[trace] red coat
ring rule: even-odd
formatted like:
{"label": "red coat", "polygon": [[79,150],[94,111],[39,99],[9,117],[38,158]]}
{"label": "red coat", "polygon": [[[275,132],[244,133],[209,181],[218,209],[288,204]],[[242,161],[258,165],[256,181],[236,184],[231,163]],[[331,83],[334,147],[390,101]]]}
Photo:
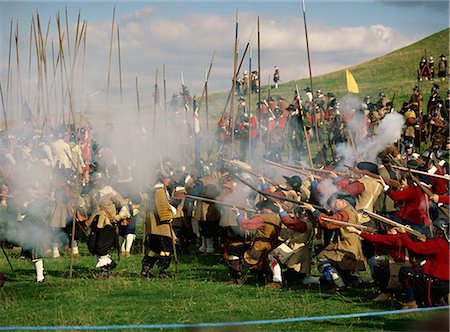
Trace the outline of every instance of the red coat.
{"label": "red coat", "polygon": [[340,189],[346,191],[355,196],[356,196],[366,189],[365,188],[364,184],[358,181],[351,181],[348,179],[341,179],[339,178],[335,180],[335,182],[336,186]]}
{"label": "red coat", "polygon": [[397,202],[403,202],[403,204],[399,210],[394,214],[408,223],[427,226],[431,223],[430,219],[428,215],[428,204],[425,195],[419,187],[415,185],[411,185],[404,189],[399,191],[389,190],[387,192],[388,196]]}
{"label": "red coat", "polygon": [[450,195],[442,195],[444,196],[439,196],[438,203],[442,203],[445,204],[450,205]]}
{"label": "red coat", "polygon": [[360,236],[369,241],[375,244],[375,248],[377,253],[384,254],[389,254],[393,258],[395,262],[405,262],[405,248],[401,238],[401,234],[389,234],[385,235],[377,234],[371,234],[363,232]]}
{"label": "red coat", "polygon": [[425,264],[422,268],[423,272],[441,280],[450,280],[450,266],[449,261],[450,257],[449,253],[450,251],[449,244],[444,237],[440,237],[429,239],[423,242],[414,242],[405,232],[401,237],[404,245],[411,253],[423,255],[425,256],[427,260]]}
{"label": "red coat", "polygon": [[[437,194],[438,195],[443,195],[447,194],[447,187],[448,181],[446,180],[433,177],[430,177],[430,185],[431,183],[433,193]],[[442,167],[438,165],[437,170],[434,174],[439,175],[445,175],[445,173]]]}

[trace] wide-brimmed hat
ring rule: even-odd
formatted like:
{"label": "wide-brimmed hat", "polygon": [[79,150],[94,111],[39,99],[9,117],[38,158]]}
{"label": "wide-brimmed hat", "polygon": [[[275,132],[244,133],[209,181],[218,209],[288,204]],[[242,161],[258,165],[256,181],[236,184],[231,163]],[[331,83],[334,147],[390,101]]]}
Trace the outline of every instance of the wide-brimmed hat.
{"label": "wide-brimmed hat", "polygon": [[300,190],[301,184],[302,186],[302,181],[300,177],[296,175],[295,175],[291,177],[285,176],[282,177],[286,180],[286,183],[293,187],[296,191]]}

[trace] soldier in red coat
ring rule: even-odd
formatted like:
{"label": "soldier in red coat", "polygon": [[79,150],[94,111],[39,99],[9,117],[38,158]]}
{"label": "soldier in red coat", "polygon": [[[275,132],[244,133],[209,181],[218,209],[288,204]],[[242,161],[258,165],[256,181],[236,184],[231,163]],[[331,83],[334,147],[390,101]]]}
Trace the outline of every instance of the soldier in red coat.
{"label": "soldier in red coat", "polygon": [[396,202],[401,202],[402,204],[399,209],[394,215],[399,222],[409,225],[414,229],[426,235],[429,234],[429,227],[431,223],[428,213],[428,204],[427,199],[421,188],[414,183],[410,183],[406,188],[398,191],[393,190],[380,179],[385,188],[384,189],[388,196]]}
{"label": "soldier in red coat", "polygon": [[435,237],[422,242],[415,242],[405,233],[401,236],[403,244],[411,253],[425,256],[426,262],[421,268],[405,267],[401,268],[399,277],[404,286],[406,295],[406,303],[402,309],[417,308],[417,303],[429,306],[436,304],[440,304],[441,299],[448,296],[449,292],[450,269],[449,226],[447,218],[442,218],[434,221]]}

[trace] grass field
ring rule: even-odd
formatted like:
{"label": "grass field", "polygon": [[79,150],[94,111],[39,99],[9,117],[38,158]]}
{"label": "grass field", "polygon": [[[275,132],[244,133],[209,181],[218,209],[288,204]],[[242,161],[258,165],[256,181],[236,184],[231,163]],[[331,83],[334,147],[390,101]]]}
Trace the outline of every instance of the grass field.
{"label": "grass field", "polygon": [[[43,259],[47,274],[44,284],[34,284],[34,267],[29,261],[19,258],[19,253],[7,248],[15,271],[11,271],[3,254],[0,255],[0,271],[5,272],[10,279],[0,291],[0,326],[58,326],[129,325],[185,323],[228,322],[346,314],[400,309],[401,303],[375,304],[370,300],[378,294],[375,286],[335,293],[317,286],[292,286],[277,290],[266,289],[252,273],[247,273],[243,285],[227,285],[227,268],[222,264],[220,255],[208,256],[182,255],[180,259],[179,272],[174,279],[143,279],[139,277],[141,256],[136,254],[128,258],[121,258],[111,277],[105,280],[93,279],[95,260],[87,251],[83,244],[81,248],[83,257],[74,260],[73,279],[69,278],[69,254],[60,259]],[[430,312],[405,315],[392,315],[313,322],[289,323],[232,328],[227,330],[290,331],[314,331],[347,330],[355,331],[374,330],[411,330],[425,320],[440,314]],[[169,271],[174,273],[175,268],[173,262]]]}
{"label": "grass field", "polygon": [[[377,295],[377,288],[373,286],[336,293],[318,286],[299,286],[287,287],[280,290],[268,290],[251,274],[247,273],[244,285],[227,285],[227,270],[219,256],[198,257],[193,254],[181,256],[178,275],[173,280],[159,279],[144,280],[139,277],[141,256],[137,255],[121,259],[111,278],[104,280],[97,280],[92,277],[95,272],[95,258],[89,254],[84,244],[80,247],[84,257],[74,260],[73,279],[69,278],[69,259],[67,255],[58,260],[44,259],[44,265],[48,274],[44,284],[34,284],[34,266],[7,247],[7,252],[12,261],[14,272],[10,270],[4,255],[0,252],[0,271],[7,274],[10,279],[0,291],[0,326],[33,325],[45,326],[76,325],[80,326],[104,325],[152,324],[218,322],[258,320],[345,314],[400,309],[401,303],[374,304],[371,300]],[[410,96],[412,88],[416,82],[416,72],[418,63],[425,50],[436,59],[442,53],[448,55],[450,30],[446,29],[415,44],[371,61],[350,68],[360,87],[360,98],[369,93],[375,100],[381,90],[390,98],[395,94],[397,107]],[[233,328],[222,330],[263,331],[334,331],[401,330],[405,331],[425,329],[421,324],[428,319],[440,314],[430,312],[404,315],[390,315],[316,322],[290,323]],[[344,70],[314,78],[314,87],[343,96],[345,92]],[[213,128],[223,109],[227,94],[222,92],[210,95],[211,123]],[[283,83],[275,94],[291,99],[296,83],[302,89],[310,84],[305,80]],[[432,82],[422,82],[424,101],[428,99]],[[448,81],[441,85],[441,96],[448,89]],[[267,87],[262,86],[262,94],[266,97]],[[174,272],[173,262],[170,272]]]}

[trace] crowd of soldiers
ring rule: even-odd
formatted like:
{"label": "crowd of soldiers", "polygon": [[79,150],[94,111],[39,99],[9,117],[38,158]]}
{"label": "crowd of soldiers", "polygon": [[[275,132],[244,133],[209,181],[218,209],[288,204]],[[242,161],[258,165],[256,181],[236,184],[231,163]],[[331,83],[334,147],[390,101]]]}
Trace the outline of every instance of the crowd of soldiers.
{"label": "crowd of soldiers", "polygon": [[[450,89],[445,100],[439,96],[439,86],[433,85],[431,97],[425,106],[419,87],[415,85],[411,98],[397,112],[383,92],[374,104],[368,95],[356,110],[348,104],[342,105],[333,93],[304,89],[305,99],[297,90],[290,105],[282,98],[268,98],[257,105],[256,113],[249,112],[244,97],[240,97],[237,117],[223,116],[218,125],[219,157],[213,162],[204,162],[202,172],[191,170],[184,162],[160,158],[146,182],[138,183],[123,179],[129,176],[119,164],[112,148],[105,142],[93,141],[86,128],[62,127],[44,133],[38,130],[2,134],[0,169],[2,219],[0,225],[1,237],[21,248],[22,254],[36,265],[36,282],[44,282],[44,256],[59,258],[62,246],[67,245],[73,256],[79,255],[78,241],[85,241],[90,252],[96,256],[95,269],[99,278],[109,277],[116,266],[110,251],[116,246],[124,258],[131,255],[138,217],[143,219],[145,248],[141,268],[141,278],[170,278],[169,267],[179,252],[184,253],[197,244],[199,254],[207,255],[220,252],[229,271],[230,283],[244,283],[242,275],[245,266],[266,281],[266,287],[278,289],[289,283],[306,284],[330,284],[334,291],[356,287],[368,282],[377,282],[381,293],[373,301],[386,301],[403,295],[405,309],[447,303],[449,290],[449,243],[448,206],[450,202],[448,189],[450,141],[448,135],[448,115],[450,108]],[[377,155],[377,163],[361,160],[344,172],[336,148],[341,144],[355,144],[349,125],[353,117],[360,116],[365,120],[364,137],[368,139],[377,135],[378,126],[387,115],[396,112],[402,114],[405,123],[401,139],[387,146]],[[227,159],[233,152],[233,135],[240,149],[232,161]],[[317,156],[311,157],[310,142],[318,144]],[[315,263],[319,276],[311,273]],[[265,151],[258,160],[258,149]],[[304,166],[310,158],[310,168]]]}
{"label": "crowd of soldiers", "polygon": [[[434,66],[435,64],[433,56],[430,56],[428,60],[423,55],[419,63],[418,74],[418,81],[428,80],[433,81],[435,77],[435,70]],[[448,75],[447,66],[447,59],[445,55],[441,54],[439,58],[438,69],[438,77],[440,81],[445,81]]]}

